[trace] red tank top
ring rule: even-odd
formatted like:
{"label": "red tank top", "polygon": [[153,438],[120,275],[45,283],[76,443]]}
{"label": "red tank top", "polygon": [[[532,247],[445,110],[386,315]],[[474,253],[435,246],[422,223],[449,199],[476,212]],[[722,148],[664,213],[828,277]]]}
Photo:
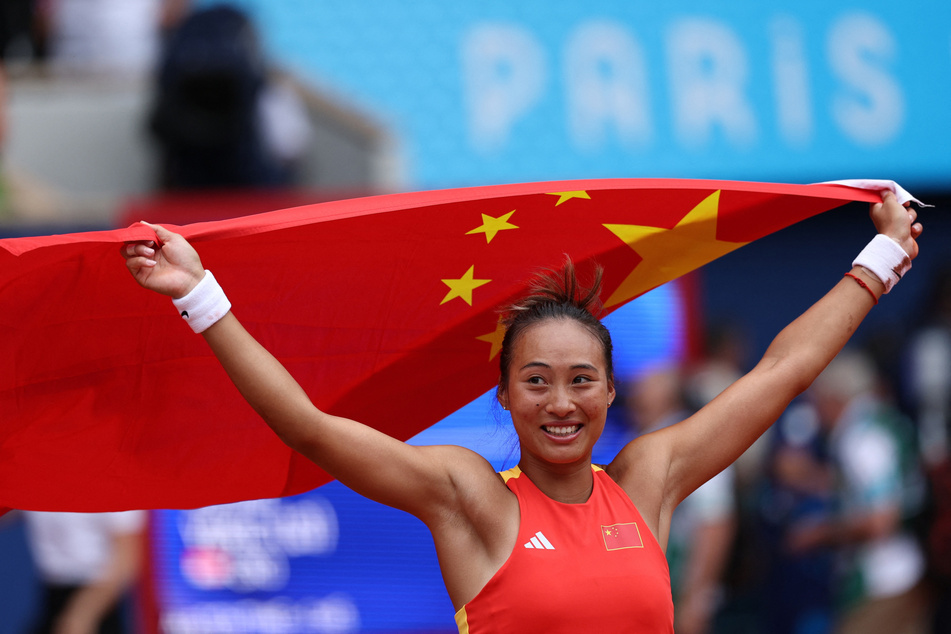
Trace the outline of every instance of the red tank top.
{"label": "red tank top", "polygon": [[602,632],[673,632],[673,608],[668,567],[664,554],[628,495],[601,468],[593,466],[594,486],[590,499],[582,504],[559,503],[547,497],[516,467],[503,473],[506,484],[517,496],[520,512],[518,540],[509,558],[474,599],[455,614],[460,634],[535,632],[555,633]]}

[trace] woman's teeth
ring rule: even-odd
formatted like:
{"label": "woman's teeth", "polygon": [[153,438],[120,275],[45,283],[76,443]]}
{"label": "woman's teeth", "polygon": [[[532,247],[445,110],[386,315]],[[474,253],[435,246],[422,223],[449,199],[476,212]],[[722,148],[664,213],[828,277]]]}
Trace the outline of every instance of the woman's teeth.
{"label": "woman's teeth", "polygon": [[544,426],[543,428],[548,434],[559,436],[568,436],[578,431],[580,425],[572,425],[568,426]]}

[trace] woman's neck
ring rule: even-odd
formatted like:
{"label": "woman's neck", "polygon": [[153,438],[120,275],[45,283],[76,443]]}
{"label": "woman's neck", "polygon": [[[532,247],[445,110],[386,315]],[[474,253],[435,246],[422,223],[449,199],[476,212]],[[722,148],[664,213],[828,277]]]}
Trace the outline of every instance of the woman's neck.
{"label": "woman's neck", "polygon": [[589,499],[593,489],[593,471],[590,462],[567,465],[540,463],[523,456],[518,465],[520,469],[542,493],[551,499],[561,503],[574,504],[584,503]]}

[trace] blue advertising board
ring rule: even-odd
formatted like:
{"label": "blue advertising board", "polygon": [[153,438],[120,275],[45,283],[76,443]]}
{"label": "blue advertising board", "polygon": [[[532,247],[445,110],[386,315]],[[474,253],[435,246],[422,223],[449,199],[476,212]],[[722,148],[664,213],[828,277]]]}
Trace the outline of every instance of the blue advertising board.
{"label": "blue advertising board", "polygon": [[389,127],[399,140],[411,188],[595,177],[676,177],[798,182],[851,178],[890,178],[917,189],[945,189],[951,170],[951,38],[951,4],[943,0],[911,0],[907,2],[806,0],[701,2],[697,0],[662,2],[537,0],[464,2],[365,0],[241,0],[259,25],[273,57],[317,85],[345,98]]}

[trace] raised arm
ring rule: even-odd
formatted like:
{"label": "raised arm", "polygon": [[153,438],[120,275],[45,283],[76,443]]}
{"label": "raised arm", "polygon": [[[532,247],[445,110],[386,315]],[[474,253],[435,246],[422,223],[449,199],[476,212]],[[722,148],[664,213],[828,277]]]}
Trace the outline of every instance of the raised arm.
{"label": "raised arm", "polygon": [[[863,267],[855,266],[830,291],[777,335],[761,360],[752,370],[694,415],[681,423],[667,428],[633,443],[617,458],[622,461],[620,472],[626,472],[625,466],[639,460],[651,463],[651,476],[663,492],[650,503],[658,513],[658,525],[662,533],[670,512],[686,496],[741,455],[779,416],[792,400],[806,389],[844,346],[864,318],[885,291],[882,281]],[[899,204],[891,192],[885,192],[883,202],[872,205],[870,213],[878,232],[898,243],[910,262],[918,253],[917,239],[922,230],[914,211]]]}
{"label": "raised arm", "polygon": [[[454,503],[455,491],[451,468],[483,459],[458,447],[413,447],[357,422],[326,414],[315,407],[305,392],[279,362],[247,332],[225,305],[221,311],[226,313],[201,333],[242,395],[286,444],[359,493],[384,504],[413,513],[428,523],[431,515]],[[178,299],[190,294],[201,281],[210,282],[197,253],[184,238],[157,225],[151,225],[159,241],[124,244],[121,251],[132,274],[143,287]],[[487,473],[492,471],[485,462]]]}

